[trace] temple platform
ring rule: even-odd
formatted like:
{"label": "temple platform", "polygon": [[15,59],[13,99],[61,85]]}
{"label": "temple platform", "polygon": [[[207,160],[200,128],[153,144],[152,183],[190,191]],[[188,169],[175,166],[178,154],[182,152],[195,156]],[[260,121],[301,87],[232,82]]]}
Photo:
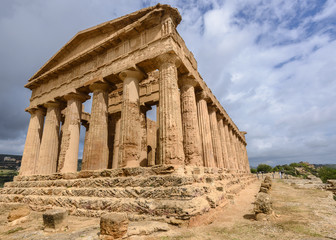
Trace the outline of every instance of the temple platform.
{"label": "temple platform", "polygon": [[16,176],[13,182],[6,183],[4,188],[0,189],[0,203],[25,203],[33,210],[42,211],[56,207],[61,207],[67,209],[71,215],[93,217],[98,217],[107,212],[126,212],[131,221],[155,220],[171,223],[187,223],[205,214],[219,206],[224,206],[240,191],[257,179],[252,174],[215,168],[199,167],[179,167],[168,165],[162,165],[151,167],[123,168],[98,171],[83,171],[75,173],[60,173],[48,175]]}

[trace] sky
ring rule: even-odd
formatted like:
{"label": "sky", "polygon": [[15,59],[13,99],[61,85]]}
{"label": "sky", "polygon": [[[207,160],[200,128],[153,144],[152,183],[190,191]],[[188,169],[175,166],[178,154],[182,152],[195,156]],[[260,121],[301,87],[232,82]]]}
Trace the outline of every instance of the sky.
{"label": "sky", "polygon": [[[198,62],[198,70],[207,84],[241,131],[247,131],[247,149],[251,167],[262,163],[274,165],[303,161],[323,164],[336,162],[336,0],[311,0],[307,1],[291,0],[232,0],[228,1],[212,0],[189,1],[185,0],[160,1],[177,8],[182,16],[182,21],[177,29]],[[0,153],[13,154],[22,154],[30,115],[23,110],[29,106],[30,90],[23,88],[29,78],[51,57],[79,31],[116,18],[140,9],[157,4],[156,0],[25,0],[0,0],[0,7],[0,145]],[[81,157],[83,141],[81,141],[79,158]]]}

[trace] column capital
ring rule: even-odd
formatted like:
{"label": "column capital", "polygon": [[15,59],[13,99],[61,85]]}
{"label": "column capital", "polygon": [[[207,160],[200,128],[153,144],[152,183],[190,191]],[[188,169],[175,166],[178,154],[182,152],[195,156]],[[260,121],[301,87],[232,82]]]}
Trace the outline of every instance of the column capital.
{"label": "column capital", "polygon": [[24,110],[32,115],[33,114],[41,115],[45,115],[46,114],[46,110],[44,108],[40,107],[29,107]]}
{"label": "column capital", "polygon": [[145,78],[146,76],[146,74],[141,71],[137,69],[133,70],[131,69],[127,69],[129,70],[125,70],[119,73],[119,76],[122,81],[123,81],[127,78],[134,78],[138,80],[139,82]]}
{"label": "column capital", "polygon": [[106,82],[94,82],[96,83],[92,83],[89,87],[89,88],[92,92],[99,91],[109,91],[111,87],[111,85]]}
{"label": "column capital", "polygon": [[165,64],[169,64],[174,65],[177,67],[179,67],[181,65],[181,61],[179,57],[177,55],[170,53],[166,53],[161,55],[156,58],[157,61],[160,66]]}
{"label": "column capital", "polygon": [[191,75],[184,75],[180,78],[179,79],[178,84],[179,82],[180,87],[189,86],[195,87],[199,85],[195,78]]}
{"label": "column capital", "polygon": [[50,108],[57,108],[61,106],[61,102],[55,101],[47,101],[49,102],[42,104],[45,106],[43,107]]}
{"label": "column capital", "polygon": [[82,101],[80,102],[84,102],[89,99],[90,99],[90,96],[86,94],[75,92],[71,92],[67,94],[64,97],[65,100],[73,100],[71,99]]}
{"label": "column capital", "polygon": [[215,106],[217,105],[215,105],[212,103],[208,105],[209,113],[216,112],[217,112],[218,108]]}
{"label": "column capital", "polygon": [[203,90],[201,91],[196,93],[196,96],[197,100],[202,100],[205,99],[203,100],[208,101],[210,99],[207,93]]}

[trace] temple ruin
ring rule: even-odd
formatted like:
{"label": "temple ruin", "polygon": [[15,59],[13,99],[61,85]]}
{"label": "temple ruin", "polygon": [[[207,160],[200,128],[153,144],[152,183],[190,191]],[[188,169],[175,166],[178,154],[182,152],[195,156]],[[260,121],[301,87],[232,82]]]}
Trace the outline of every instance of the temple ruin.
{"label": "temple ruin", "polygon": [[[0,202],[25,202],[34,209],[41,210],[57,206],[66,207],[73,215],[98,216],[103,212],[128,212],[131,219],[141,219],[145,216],[153,218],[189,220],[224,203],[234,194],[255,179],[251,176],[246,147],[245,132],[240,131],[208,87],[197,70],[197,62],[176,29],[181,20],[179,12],[170,6],[159,4],[101,24],[78,33],[33,75],[25,86],[32,91],[28,111],[31,115],[19,176],[12,182],[7,183],[0,193]],[[77,171],[81,124],[86,130],[81,171]],[[90,98],[90,92],[92,96],[91,114],[83,111],[82,104]],[[145,113],[156,105],[156,121],[149,120]]]}

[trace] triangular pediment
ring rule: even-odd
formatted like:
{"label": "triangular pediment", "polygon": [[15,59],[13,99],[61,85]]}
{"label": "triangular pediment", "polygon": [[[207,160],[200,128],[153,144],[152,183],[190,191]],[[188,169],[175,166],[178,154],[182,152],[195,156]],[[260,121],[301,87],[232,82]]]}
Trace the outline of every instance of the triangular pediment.
{"label": "triangular pediment", "polygon": [[118,18],[98,25],[85,30],[79,32],[69,41],[51,58],[29,79],[29,83],[30,82],[47,72],[62,65],[64,63],[82,53],[87,49],[98,44],[108,38],[116,32],[122,29],[144,17],[148,15],[153,11],[159,10],[168,11],[173,15],[176,25],[181,21],[181,17],[176,9],[172,8],[168,5],[157,4],[156,6],[145,8],[127,15]]}

